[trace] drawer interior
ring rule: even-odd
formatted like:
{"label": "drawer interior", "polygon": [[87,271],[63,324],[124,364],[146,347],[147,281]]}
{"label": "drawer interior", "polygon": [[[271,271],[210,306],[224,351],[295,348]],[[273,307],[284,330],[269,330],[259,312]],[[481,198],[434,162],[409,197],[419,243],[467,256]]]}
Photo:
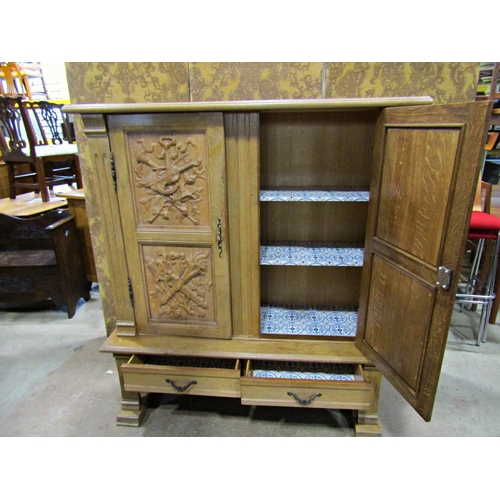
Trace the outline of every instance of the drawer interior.
{"label": "drawer interior", "polygon": [[[141,357],[141,363],[149,365],[164,366],[176,367],[199,368],[229,370],[240,370],[240,360],[216,358],[185,357],[183,356],[164,356],[148,355]],[[137,356],[134,357],[137,361]]]}
{"label": "drawer interior", "polygon": [[349,381],[364,381],[363,369],[360,365],[334,363],[300,362],[290,361],[268,361],[264,360],[254,361],[249,360],[246,365],[245,376],[255,378],[280,379],[311,380],[326,380]]}

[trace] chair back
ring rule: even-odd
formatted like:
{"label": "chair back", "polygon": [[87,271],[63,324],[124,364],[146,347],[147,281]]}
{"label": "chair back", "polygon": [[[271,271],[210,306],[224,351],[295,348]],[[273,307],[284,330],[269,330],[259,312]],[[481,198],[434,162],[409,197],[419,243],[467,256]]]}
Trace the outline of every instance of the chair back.
{"label": "chair back", "polygon": [[31,153],[30,138],[26,128],[25,119],[21,97],[0,96],[0,123],[4,139],[0,143],[2,147],[2,155],[5,160],[10,156],[16,157],[25,156]]}
{"label": "chair back", "polygon": [[492,212],[491,211],[492,184],[485,182],[480,180],[477,185],[475,197],[473,207],[473,211],[488,213]]}
{"label": "chair back", "polygon": [[44,101],[26,101],[22,104],[26,107],[27,113],[36,137],[36,141],[37,145],[62,144],[65,142],[72,142],[71,137],[70,126],[68,116],[62,110],[63,105]]}

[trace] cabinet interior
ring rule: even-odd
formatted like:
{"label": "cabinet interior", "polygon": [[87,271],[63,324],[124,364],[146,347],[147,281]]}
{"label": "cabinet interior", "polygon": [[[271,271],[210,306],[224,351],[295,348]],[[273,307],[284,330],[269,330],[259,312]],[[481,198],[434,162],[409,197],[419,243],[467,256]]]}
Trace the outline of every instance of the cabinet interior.
{"label": "cabinet interior", "polygon": [[377,110],[307,113],[260,113],[260,231],[261,335],[302,336],[323,338],[354,337],[360,293],[364,243],[366,230],[375,126],[378,116]]}

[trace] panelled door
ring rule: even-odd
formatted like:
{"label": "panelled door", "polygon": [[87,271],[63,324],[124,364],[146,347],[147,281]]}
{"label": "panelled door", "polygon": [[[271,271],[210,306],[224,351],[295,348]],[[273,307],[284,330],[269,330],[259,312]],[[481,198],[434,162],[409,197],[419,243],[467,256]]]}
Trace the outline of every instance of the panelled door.
{"label": "panelled door", "polygon": [[382,114],[377,127],[373,174],[356,344],[426,421],[430,421],[456,292],[468,224],[484,146],[487,103],[466,103],[453,105],[437,105],[386,109]]}
{"label": "panelled door", "polygon": [[115,115],[107,117],[114,160],[121,221],[124,235],[128,270],[138,333],[199,336],[217,338],[231,338],[230,287],[228,245],[226,175],[223,118],[221,113],[175,113],[171,114]]}

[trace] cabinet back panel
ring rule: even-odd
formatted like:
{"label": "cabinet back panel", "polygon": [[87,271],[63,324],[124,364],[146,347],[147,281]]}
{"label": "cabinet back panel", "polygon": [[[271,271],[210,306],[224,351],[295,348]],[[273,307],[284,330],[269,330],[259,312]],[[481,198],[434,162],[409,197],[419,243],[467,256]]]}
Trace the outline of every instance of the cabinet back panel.
{"label": "cabinet back panel", "polygon": [[370,184],[375,125],[378,115],[377,109],[362,112],[288,113],[262,113],[260,121],[261,153],[261,189],[332,187],[364,187]]}
{"label": "cabinet back panel", "polygon": [[277,306],[312,307],[357,308],[359,303],[361,276],[361,267],[330,267],[276,266],[261,266],[261,303]]}
{"label": "cabinet back panel", "polygon": [[266,242],[355,242],[363,244],[365,239],[368,204],[361,202],[328,202],[324,203],[306,202],[263,202],[261,206],[261,241]]}

